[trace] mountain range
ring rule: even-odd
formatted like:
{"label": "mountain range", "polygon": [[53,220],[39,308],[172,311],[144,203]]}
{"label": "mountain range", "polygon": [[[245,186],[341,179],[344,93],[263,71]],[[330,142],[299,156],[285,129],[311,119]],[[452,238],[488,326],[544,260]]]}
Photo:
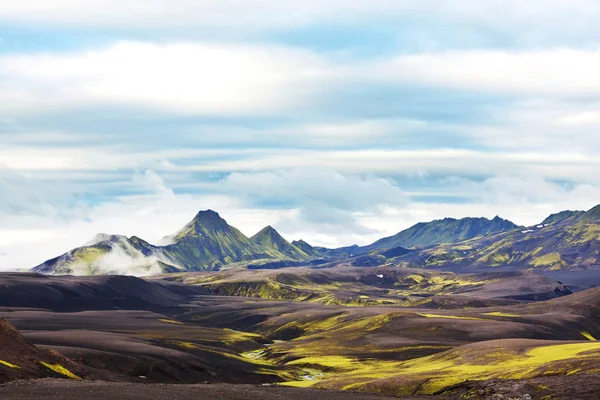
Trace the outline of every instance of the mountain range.
{"label": "mountain range", "polygon": [[250,238],[228,223],[213,210],[201,211],[176,234],[167,238],[168,243],[161,246],[153,245],[136,236],[128,237],[117,235],[100,234],[85,245],[38,265],[31,271],[49,274],[97,275],[104,274],[148,275],[192,271],[211,271],[232,268],[248,268],[257,269],[317,265],[321,268],[347,265],[368,267],[382,265],[404,267],[460,269],[479,268],[546,269],[550,270],[600,268],[600,205],[588,211],[565,211],[549,216],[539,226],[521,227],[498,216],[492,219],[482,218],[443,219],[425,223],[419,223],[390,237],[383,238],[367,246],[353,246],[335,249],[314,247],[302,240],[290,242],[285,239],[271,226],[267,226]]}
{"label": "mountain range", "polygon": [[75,249],[33,268],[34,272],[57,274],[70,274],[81,275],[116,274],[148,275],[173,272],[217,270],[236,263],[246,264],[250,262],[286,261],[290,262],[307,261],[319,257],[313,248],[305,242],[299,242],[297,246],[286,241],[272,227],[266,227],[250,239],[237,229],[231,226],[217,213],[211,210],[200,212],[176,234],[169,238],[170,243],[163,246],[155,246],[135,236],[128,238],[124,236],[100,234],[85,246]]}

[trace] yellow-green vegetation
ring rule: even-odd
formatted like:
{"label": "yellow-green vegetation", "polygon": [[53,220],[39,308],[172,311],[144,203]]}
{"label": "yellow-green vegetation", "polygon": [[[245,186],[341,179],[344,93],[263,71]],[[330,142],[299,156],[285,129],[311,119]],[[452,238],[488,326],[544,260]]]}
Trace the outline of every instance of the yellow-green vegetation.
{"label": "yellow-green vegetation", "polygon": [[430,318],[441,318],[450,319],[471,320],[482,320],[482,318],[473,317],[465,316],[444,315],[439,314],[419,313],[418,314],[418,315],[423,317]]}
{"label": "yellow-green vegetation", "polygon": [[79,249],[74,253],[73,257],[76,261],[88,263],[92,263],[102,256],[108,253],[108,249],[99,247],[84,247]]}
{"label": "yellow-green vegetation", "polygon": [[327,332],[332,335],[340,335],[347,338],[364,336],[366,332],[371,332],[381,328],[388,324],[392,318],[408,314],[402,313],[379,314],[357,317],[350,313],[337,313],[325,316],[321,315],[315,316],[300,316],[296,319],[292,319],[288,322],[278,325],[273,329],[267,325],[262,333],[271,337],[275,336],[279,333],[292,330],[302,332],[304,338],[312,334],[317,334],[323,332]]}
{"label": "yellow-green vegetation", "polygon": [[263,339],[263,337],[257,334],[237,331],[229,329],[222,330],[226,333],[226,337],[221,341],[226,345],[232,345],[236,343],[255,340],[259,339]]}
{"label": "yellow-green vegetation", "polygon": [[247,364],[258,373],[266,375],[271,375],[276,376],[285,381],[299,381],[303,371],[290,367],[286,367],[279,365],[264,358],[264,350],[248,352],[240,354],[224,351],[220,351],[214,348],[198,345],[192,342],[178,341],[168,341],[167,343],[174,345],[182,349],[187,350],[199,351],[211,353]]}
{"label": "yellow-green vegetation", "polygon": [[[277,300],[318,303],[326,305],[338,305],[356,307],[362,307],[384,305],[395,305],[405,307],[419,307],[431,302],[430,295],[444,295],[462,291],[467,288],[480,286],[491,282],[491,280],[479,280],[450,273],[433,273],[427,272],[407,274],[395,273],[396,281],[392,283],[393,288],[383,287],[363,282],[372,278],[373,274],[339,279],[327,277],[322,273],[313,271],[295,274],[271,271],[258,271],[251,275],[230,274],[227,270],[214,275],[197,275],[187,278],[181,276],[169,277],[173,280],[182,280],[187,284],[204,286],[221,295],[263,298]],[[392,276],[387,276],[388,283]]]}
{"label": "yellow-green vegetation", "polygon": [[531,265],[537,268],[542,267],[547,267],[553,270],[559,270],[566,266],[566,264],[559,252],[554,252],[552,253],[546,254],[542,256],[534,258],[531,262]]}
{"label": "yellow-green vegetation", "polygon": [[426,281],[426,278],[422,277],[424,276],[414,274],[410,274],[412,275],[409,275],[404,278],[404,281],[411,281],[411,280],[418,284],[422,283],[422,282]]}
{"label": "yellow-green vegetation", "polygon": [[173,324],[178,325],[185,325],[185,324],[179,321],[168,319],[158,319],[158,321],[165,323]]}
{"label": "yellow-green vegetation", "polygon": [[588,332],[586,331],[581,332],[582,337],[583,336],[587,339],[591,341],[597,341],[597,339]]}
{"label": "yellow-green vegetation", "polygon": [[20,367],[18,366],[3,360],[0,360],[0,365],[2,365],[9,368],[14,369],[20,369]]}
{"label": "yellow-green vegetation", "polygon": [[76,375],[63,366],[59,364],[52,364],[41,361],[39,361],[40,364],[50,370],[54,372],[74,380],[83,380],[82,378]]}
{"label": "yellow-green vegetation", "polygon": [[509,254],[514,244],[510,237],[496,242],[490,246],[486,248],[477,261],[488,266],[494,267],[503,265],[511,261],[511,257]]}
{"label": "yellow-green vegetation", "polygon": [[569,234],[569,239],[570,244],[584,244],[596,240],[600,240],[600,225],[582,222],[568,228],[567,231]]}
{"label": "yellow-green vegetation", "polygon": [[[471,280],[463,276],[459,276],[449,273],[445,273],[440,275],[424,276],[413,274],[407,276],[399,282],[393,285],[399,287],[406,287],[407,291],[399,295],[403,297],[413,294],[433,294],[440,295],[449,294],[465,288],[480,286],[492,282],[491,280]],[[410,306],[418,306],[418,304],[410,304]]]}
{"label": "yellow-green vegetation", "polygon": [[197,350],[201,348],[191,342],[177,341],[172,341],[168,343],[171,343],[175,345],[184,349],[193,350]]}
{"label": "yellow-green vegetation", "polygon": [[293,361],[294,365],[317,365],[328,371],[324,380],[316,383],[316,387],[368,391],[382,391],[399,395],[416,393],[425,394],[433,394],[451,386],[470,380],[507,379],[525,379],[547,375],[566,375],[579,373],[589,361],[600,361],[600,343],[577,343],[535,347],[524,351],[502,348],[487,350],[469,349],[461,350],[453,350],[443,353],[402,362],[366,360],[361,360],[345,357],[312,357]]}
{"label": "yellow-green vegetation", "polygon": [[363,366],[362,365],[361,361],[351,357],[335,356],[316,356],[312,357],[307,357],[289,362],[287,365],[310,366],[319,367],[329,371],[344,372],[353,371]]}
{"label": "yellow-green vegetation", "polygon": [[283,386],[296,387],[300,387],[305,388],[313,386],[319,380],[323,379],[324,375],[322,371],[316,369],[308,368],[303,368],[302,370],[305,374],[301,376],[302,380],[298,381],[293,381],[281,383],[279,384]]}
{"label": "yellow-green vegetation", "polygon": [[519,315],[518,314],[514,314],[499,312],[486,312],[488,313],[483,313],[483,315],[493,316],[502,317],[519,317]]}

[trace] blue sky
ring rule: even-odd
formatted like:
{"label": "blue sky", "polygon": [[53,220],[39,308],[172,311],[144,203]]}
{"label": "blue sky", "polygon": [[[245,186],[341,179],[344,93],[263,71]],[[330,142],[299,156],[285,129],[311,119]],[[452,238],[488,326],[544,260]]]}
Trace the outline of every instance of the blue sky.
{"label": "blue sky", "polygon": [[134,234],[155,242],[179,229],[200,209],[213,208],[249,236],[269,223],[287,237],[327,246],[366,244],[419,222],[445,217],[501,216],[523,225],[535,224],[549,214],[564,209],[586,209],[600,203],[600,74],[600,3],[593,0],[532,0],[528,1],[420,0],[243,1],[141,0],[23,1],[0,3],[0,269],[28,268],[86,242],[98,232]]}

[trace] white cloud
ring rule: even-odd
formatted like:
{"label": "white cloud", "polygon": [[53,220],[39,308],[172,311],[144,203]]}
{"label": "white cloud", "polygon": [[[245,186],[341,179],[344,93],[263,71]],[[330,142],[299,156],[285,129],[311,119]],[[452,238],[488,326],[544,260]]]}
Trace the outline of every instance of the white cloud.
{"label": "white cloud", "polygon": [[424,85],[495,93],[518,94],[529,96],[554,96],[558,97],[581,96],[600,96],[600,78],[596,72],[600,67],[600,51],[572,49],[561,49],[517,51],[483,50],[455,51],[398,56],[390,62],[383,62],[378,76],[383,79],[404,81]]}
{"label": "white cloud", "polygon": [[569,127],[578,126],[593,126],[596,128],[600,127],[600,111],[584,111],[564,116],[556,120],[556,124],[565,126]]}
{"label": "white cloud", "polygon": [[[202,42],[169,43],[165,44],[122,41],[101,49],[68,53],[28,54],[0,56],[0,107],[3,117],[102,107],[124,107],[180,114],[203,115],[270,115],[319,109],[321,96],[335,96],[343,86],[380,83],[395,85],[407,84],[532,97],[600,99],[600,51],[590,50],[556,49],[533,51],[500,51],[488,50],[454,51],[394,56],[377,60],[345,59],[335,55],[323,55],[297,48],[268,45],[242,45]],[[388,120],[384,126],[372,126],[373,121],[364,121],[361,127],[355,122],[349,126],[322,124],[307,125],[308,130],[316,135],[335,136],[342,132],[363,135],[366,130],[386,130],[393,120]]]}
{"label": "white cloud", "polygon": [[244,196],[252,200],[280,202],[303,205],[305,201],[324,204],[339,209],[361,211],[376,208],[383,204],[391,204],[396,205],[406,203],[407,199],[403,191],[390,181],[379,177],[349,176],[329,169],[312,167],[314,168],[280,169],[262,172],[232,173],[219,184],[223,189],[238,196]]}
{"label": "white cloud", "polygon": [[294,211],[275,223],[276,227],[297,237],[309,233],[313,235],[317,233],[331,237],[339,236],[338,240],[361,235],[377,233],[377,229],[367,228],[359,222],[359,214],[364,213],[378,213],[381,208],[387,206],[401,206],[408,203],[408,196],[397,186],[388,180],[372,176],[356,176],[346,175],[324,168],[301,168],[297,169],[241,173],[233,173],[219,183],[219,189],[250,204],[274,204],[277,208],[293,210]]}
{"label": "white cloud", "polygon": [[[183,27],[188,29],[219,28],[245,30],[258,30],[295,27],[318,22],[370,22],[402,17],[424,18],[493,27],[498,31],[509,31],[517,27],[529,30],[559,31],[564,35],[592,32],[596,31],[600,6],[595,0],[530,0],[526,2],[519,0],[489,1],[469,0],[373,0],[366,2],[351,0],[330,0],[326,2],[315,0],[222,0],[218,1],[202,0],[130,0],[126,1],[110,0],[88,0],[84,2],[72,0],[56,0],[51,3],[39,0],[21,0],[0,2],[0,18],[11,21],[66,26],[96,26],[151,30]],[[569,31],[563,28],[569,24]]]}
{"label": "white cloud", "polygon": [[[597,101],[589,101],[573,102],[537,99],[518,101],[508,105],[494,107],[490,110],[489,117],[484,123],[462,126],[456,126],[451,129],[462,132],[468,138],[473,139],[493,150],[507,152],[534,152],[542,155],[553,154],[559,155],[556,160],[564,170],[576,166],[577,162],[573,164],[565,165],[566,160],[561,159],[560,155],[571,154],[579,154],[585,157],[581,157],[578,161],[583,161],[586,156],[592,159],[600,145],[600,136],[598,132],[600,125],[598,110],[599,105]],[[587,171],[572,171],[574,179],[578,176],[587,179],[592,174],[597,173],[597,166],[588,165],[591,169]]]}
{"label": "white cloud", "polygon": [[76,53],[8,55],[0,56],[0,105],[3,114],[17,114],[25,112],[48,113],[53,111],[102,106],[144,108],[184,114],[253,114],[270,113],[299,106],[320,92],[319,83],[326,79],[331,83],[337,79],[331,73],[334,68],[318,56],[308,51],[280,46],[239,45],[206,43],[183,43],[155,44],[140,42],[119,42],[107,48]]}
{"label": "white cloud", "polygon": [[229,171],[236,172],[251,171],[258,172],[271,169],[275,166],[282,169],[325,168],[351,174],[359,174],[368,173],[384,175],[426,176],[430,174],[453,175],[473,175],[494,176],[500,171],[509,174],[519,176],[526,174],[538,176],[548,179],[563,179],[579,181],[594,181],[599,178],[600,162],[594,155],[575,152],[563,152],[556,150],[549,152],[531,151],[482,151],[476,150],[435,148],[433,149],[398,150],[391,149],[341,150],[322,151],[318,150],[291,150],[263,153],[256,157],[224,161],[220,160],[179,167],[183,171]]}

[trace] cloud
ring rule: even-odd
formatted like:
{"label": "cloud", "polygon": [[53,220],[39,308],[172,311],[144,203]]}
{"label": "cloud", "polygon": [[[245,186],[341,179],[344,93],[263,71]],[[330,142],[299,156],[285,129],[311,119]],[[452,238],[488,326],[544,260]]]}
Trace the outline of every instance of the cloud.
{"label": "cloud", "polygon": [[322,168],[300,168],[296,169],[280,169],[261,172],[232,173],[220,182],[220,187],[227,192],[250,199],[255,202],[276,202],[293,206],[301,205],[306,201],[325,204],[337,209],[353,211],[366,211],[374,209],[383,204],[391,204],[396,205],[405,203],[407,199],[403,191],[390,181],[382,178],[371,176],[359,176],[345,175],[330,169]]}
{"label": "cloud", "polygon": [[[280,116],[292,112],[296,115],[317,113],[322,106],[343,102],[358,101],[359,87],[383,85],[392,88],[415,87],[462,92],[477,92],[499,97],[511,95],[529,99],[544,96],[551,99],[600,99],[600,83],[596,73],[600,66],[600,51],[580,49],[560,49],[503,51],[495,50],[444,51],[431,53],[390,55],[376,59],[360,59],[332,54],[321,54],[295,47],[276,45],[237,44],[199,41],[160,43],[132,41],[119,41],[107,47],[68,53],[54,53],[9,54],[0,56],[0,105],[4,119],[19,116],[82,112],[91,109],[105,108],[113,114],[122,109],[151,111],[186,116]],[[305,128],[315,136],[339,136],[343,130],[350,135],[374,129],[381,131],[389,127],[394,119],[388,119],[383,126],[368,126],[375,121],[352,122],[344,128],[343,123],[306,124]],[[422,118],[396,117],[396,122],[422,122]],[[348,98],[338,99],[345,93],[356,93]]]}
{"label": "cloud", "polygon": [[580,126],[594,126],[596,129],[600,124],[600,111],[585,111],[564,116],[555,121],[556,124],[569,127]]}
{"label": "cloud", "polygon": [[[574,0],[567,2],[560,0],[531,0],[526,2],[515,0],[481,2],[476,0],[372,0],[367,3],[350,0],[332,0],[325,2],[314,0],[288,0],[284,3],[276,0],[247,1],[241,0],[174,0],[167,2],[163,0],[130,0],[126,2],[111,0],[89,0],[85,2],[70,0],[55,0],[52,5],[38,0],[22,0],[18,2],[3,2],[0,6],[0,19],[16,22],[49,25],[85,27],[111,27],[132,30],[160,30],[181,28],[194,29],[213,28],[250,31],[255,30],[284,29],[320,23],[367,23],[408,17],[440,22],[453,22],[457,24],[470,24],[506,32],[517,27],[536,32],[560,30],[561,35],[574,35],[590,32],[596,32],[599,6],[595,0]],[[565,24],[577,21],[568,31],[564,29]]]}
{"label": "cloud", "polygon": [[[0,58],[0,163],[9,169],[0,170],[0,267],[29,267],[81,244],[99,232],[134,234],[154,242],[182,227],[199,209],[213,208],[249,235],[272,223],[287,237],[330,246],[367,243],[420,221],[448,216],[504,215],[526,225],[561,209],[591,207],[599,196],[600,162],[597,157],[600,101],[600,53],[595,46],[600,29],[600,2],[589,0],[513,0],[484,2],[473,0],[274,1],[130,0],[53,1],[0,2],[0,20],[17,29],[9,35],[11,44]],[[36,26],[48,39],[34,45],[45,50],[14,53],[21,26]],[[338,31],[345,34],[339,51],[331,51]],[[89,30],[108,33],[100,41]],[[358,33],[367,37],[356,44],[351,38]]]}
{"label": "cloud", "polygon": [[378,231],[360,224],[358,216],[362,214],[379,213],[381,208],[388,205],[400,207],[408,202],[408,196],[391,181],[373,176],[360,176],[346,175],[324,168],[298,168],[298,169],[266,171],[262,172],[231,173],[219,183],[219,189],[233,197],[241,199],[245,204],[260,208],[273,207],[294,210],[294,213],[275,223],[277,227],[297,235],[301,232],[324,233],[331,235],[347,235],[372,234]]}
{"label": "cloud", "polygon": [[103,49],[62,54],[28,54],[0,56],[0,104],[3,114],[17,114],[30,112],[45,113],[91,107],[126,107],[159,110],[174,113],[203,115],[272,113],[299,106],[320,92],[319,83],[326,79],[330,82],[336,79],[331,73],[334,68],[318,56],[308,51],[282,46],[243,45],[204,43],[177,43],[161,44],[122,41]]}
{"label": "cloud", "polygon": [[398,56],[390,62],[383,62],[379,76],[383,79],[404,81],[430,86],[503,94],[532,96],[571,97],[600,96],[600,80],[595,72],[600,68],[600,51],[564,48],[560,49],[510,51],[490,50],[451,51]]}

